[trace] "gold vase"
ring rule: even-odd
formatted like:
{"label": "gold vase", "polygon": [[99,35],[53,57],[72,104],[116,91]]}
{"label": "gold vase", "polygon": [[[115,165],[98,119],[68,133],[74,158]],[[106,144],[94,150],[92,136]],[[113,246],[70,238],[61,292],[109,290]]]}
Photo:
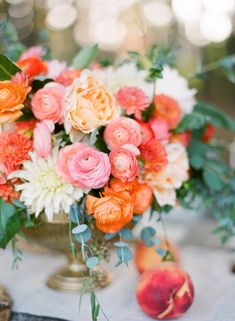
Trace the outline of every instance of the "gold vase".
{"label": "gold vase", "polygon": [[75,261],[69,245],[69,225],[68,216],[65,214],[56,215],[53,220],[54,221],[49,222],[43,213],[37,221],[37,227],[28,228],[23,231],[29,241],[45,248],[61,252],[65,254],[68,260],[68,264],[50,276],[47,282],[47,285],[54,290],[73,292],[81,291],[84,285],[84,279],[86,282],[87,289],[92,286],[99,288],[105,287],[110,283],[111,279],[110,275],[106,269],[100,265],[95,267],[91,274],[82,259],[81,251],[79,245],[77,248],[77,258]]}

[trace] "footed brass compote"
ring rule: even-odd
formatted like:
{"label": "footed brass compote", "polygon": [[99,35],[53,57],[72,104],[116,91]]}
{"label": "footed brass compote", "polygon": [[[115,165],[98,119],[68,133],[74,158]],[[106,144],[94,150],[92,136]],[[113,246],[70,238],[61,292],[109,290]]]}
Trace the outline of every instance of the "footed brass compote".
{"label": "footed brass compote", "polygon": [[101,288],[106,286],[110,283],[111,279],[110,275],[104,268],[99,265],[94,268],[91,275],[83,261],[79,246],[77,249],[77,260],[74,260],[69,244],[69,225],[68,216],[64,213],[59,215],[55,215],[53,221],[49,222],[48,221],[45,215],[40,215],[40,219],[38,219],[38,226],[25,229],[23,230],[29,241],[45,248],[61,252],[65,254],[68,259],[68,264],[49,277],[47,284],[49,287],[55,290],[75,292],[80,291],[83,287],[85,279],[88,289],[92,284],[97,288]]}

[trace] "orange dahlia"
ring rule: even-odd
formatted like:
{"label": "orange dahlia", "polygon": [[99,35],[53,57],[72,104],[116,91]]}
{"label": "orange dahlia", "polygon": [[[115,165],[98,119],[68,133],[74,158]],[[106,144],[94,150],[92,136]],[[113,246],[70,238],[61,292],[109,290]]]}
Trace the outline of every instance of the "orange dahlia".
{"label": "orange dahlia", "polygon": [[6,170],[6,176],[12,171],[18,169],[21,164],[26,160],[29,159],[29,153],[32,149],[32,141],[23,135],[20,134],[16,132],[11,132],[9,133],[2,133],[0,136],[0,162]]}
{"label": "orange dahlia", "polygon": [[0,198],[1,198],[6,202],[7,202],[11,203],[14,199],[18,199],[19,197],[19,193],[15,191],[14,186],[14,185],[9,182],[4,183],[6,184],[0,184]]}
{"label": "orange dahlia", "polygon": [[154,115],[153,116],[158,119],[161,119],[166,120],[170,129],[176,128],[180,121],[182,117],[182,111],[176,100],[166,95],[160,94],[162,95],[156,95],[154,99],[155,107]]}

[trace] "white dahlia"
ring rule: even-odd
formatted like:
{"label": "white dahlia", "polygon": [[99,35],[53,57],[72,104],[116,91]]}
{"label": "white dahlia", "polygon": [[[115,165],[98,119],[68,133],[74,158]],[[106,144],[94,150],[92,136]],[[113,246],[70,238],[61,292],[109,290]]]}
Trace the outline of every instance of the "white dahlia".
{"label": "white dahlia", "polygon": [[184,77],[180,75],[178,71],[168,66],[164,66],[163,74],[163,78],[156,80],[156,95],[163,94],[169,96],[173,98],[177,101],[183,112],[187,114],[192,112],[195,104],[196,104],[196,100],[195,96],[197,92],[196,89],[190,89],[187,81]]}
{"label": "white dahlia", "polygon": [[21,192],[20,199],[27,207],[32,214],[34,213],[37,218],[41,212],[44,211],[49,221],[53,219],[53,214],[58,214],[62,211],[69,214],[70,206],[77,201],[83,196],[84,192],[82,189],[76,188],[70,184],[66,183],[58,174],[55,168],[56,162],[58,158],[58,149],[54,149],[51,157],[46,160],[38,157],[35,152],[30,153],[32,159],[23,163],[23,169],[14,172],[10,174],[9,178],[20,178],[24,183],[16,186],[16,190]]}
{"label": "white dahlia", "polygon": [[110,67],[91,71],[93,76],[98,79],[102,82],[106,84],[107,88],[114,94],[120,89],[124,87],[134,86],[139,88],[143,90],[151,98],[153,94],[153,84],[146,81],[146,78],[148,74],[147,70],[139,70],[136,66],[136,64],[132,62],[128,62],[123,64],[116,68]]}
{"label": "white dahlia", "polygon": [[168,205],[175,206],[176,204],[176,189],[179,189],[185,181],[189,180],[189,165],[187,153],[185,148],[183,145],[176,143],[178,144],[169,144],[166,146],[166,150],[168,158],[168,163],[158,172],[149,172],[145,173],[145,179],[153,189],[154,195],[160,206]]}

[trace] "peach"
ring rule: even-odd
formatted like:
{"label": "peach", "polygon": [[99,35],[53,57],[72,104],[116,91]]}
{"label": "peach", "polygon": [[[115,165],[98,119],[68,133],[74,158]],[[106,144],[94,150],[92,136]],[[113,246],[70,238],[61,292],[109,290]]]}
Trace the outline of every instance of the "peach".
{"label": "peach", "polygon": [[[157,264],[162,262],[162,258],[156,251],[158,245],[148,248],[143,242],[139,242],[138,244],[137,242],[134,258],[135,263],[137,268],[140,273],[142,273],[148,269],[153,268],[157,265]],[[172,257],[172,261],[178,262],[180,261],[179,254],[177,247],[176,247],[171,241],[167,247],[166,243],[162,238],[161,242],[160,247],[166,250],[168,249],[171,253],[173,258]],[[171,261],[170,258],[169,261]]]}
{"label": "peach", "polygon": [[194,296],[194,290],[192,282],[188,274],[184,271],[180,265],[174,262],[161,262],[154,268],[143,273],[139,280],[136,291],[136,296],[139,304],[143,311],[150,316],[158,320],[172,319],[180,316],[186,312],[193,302]]}

